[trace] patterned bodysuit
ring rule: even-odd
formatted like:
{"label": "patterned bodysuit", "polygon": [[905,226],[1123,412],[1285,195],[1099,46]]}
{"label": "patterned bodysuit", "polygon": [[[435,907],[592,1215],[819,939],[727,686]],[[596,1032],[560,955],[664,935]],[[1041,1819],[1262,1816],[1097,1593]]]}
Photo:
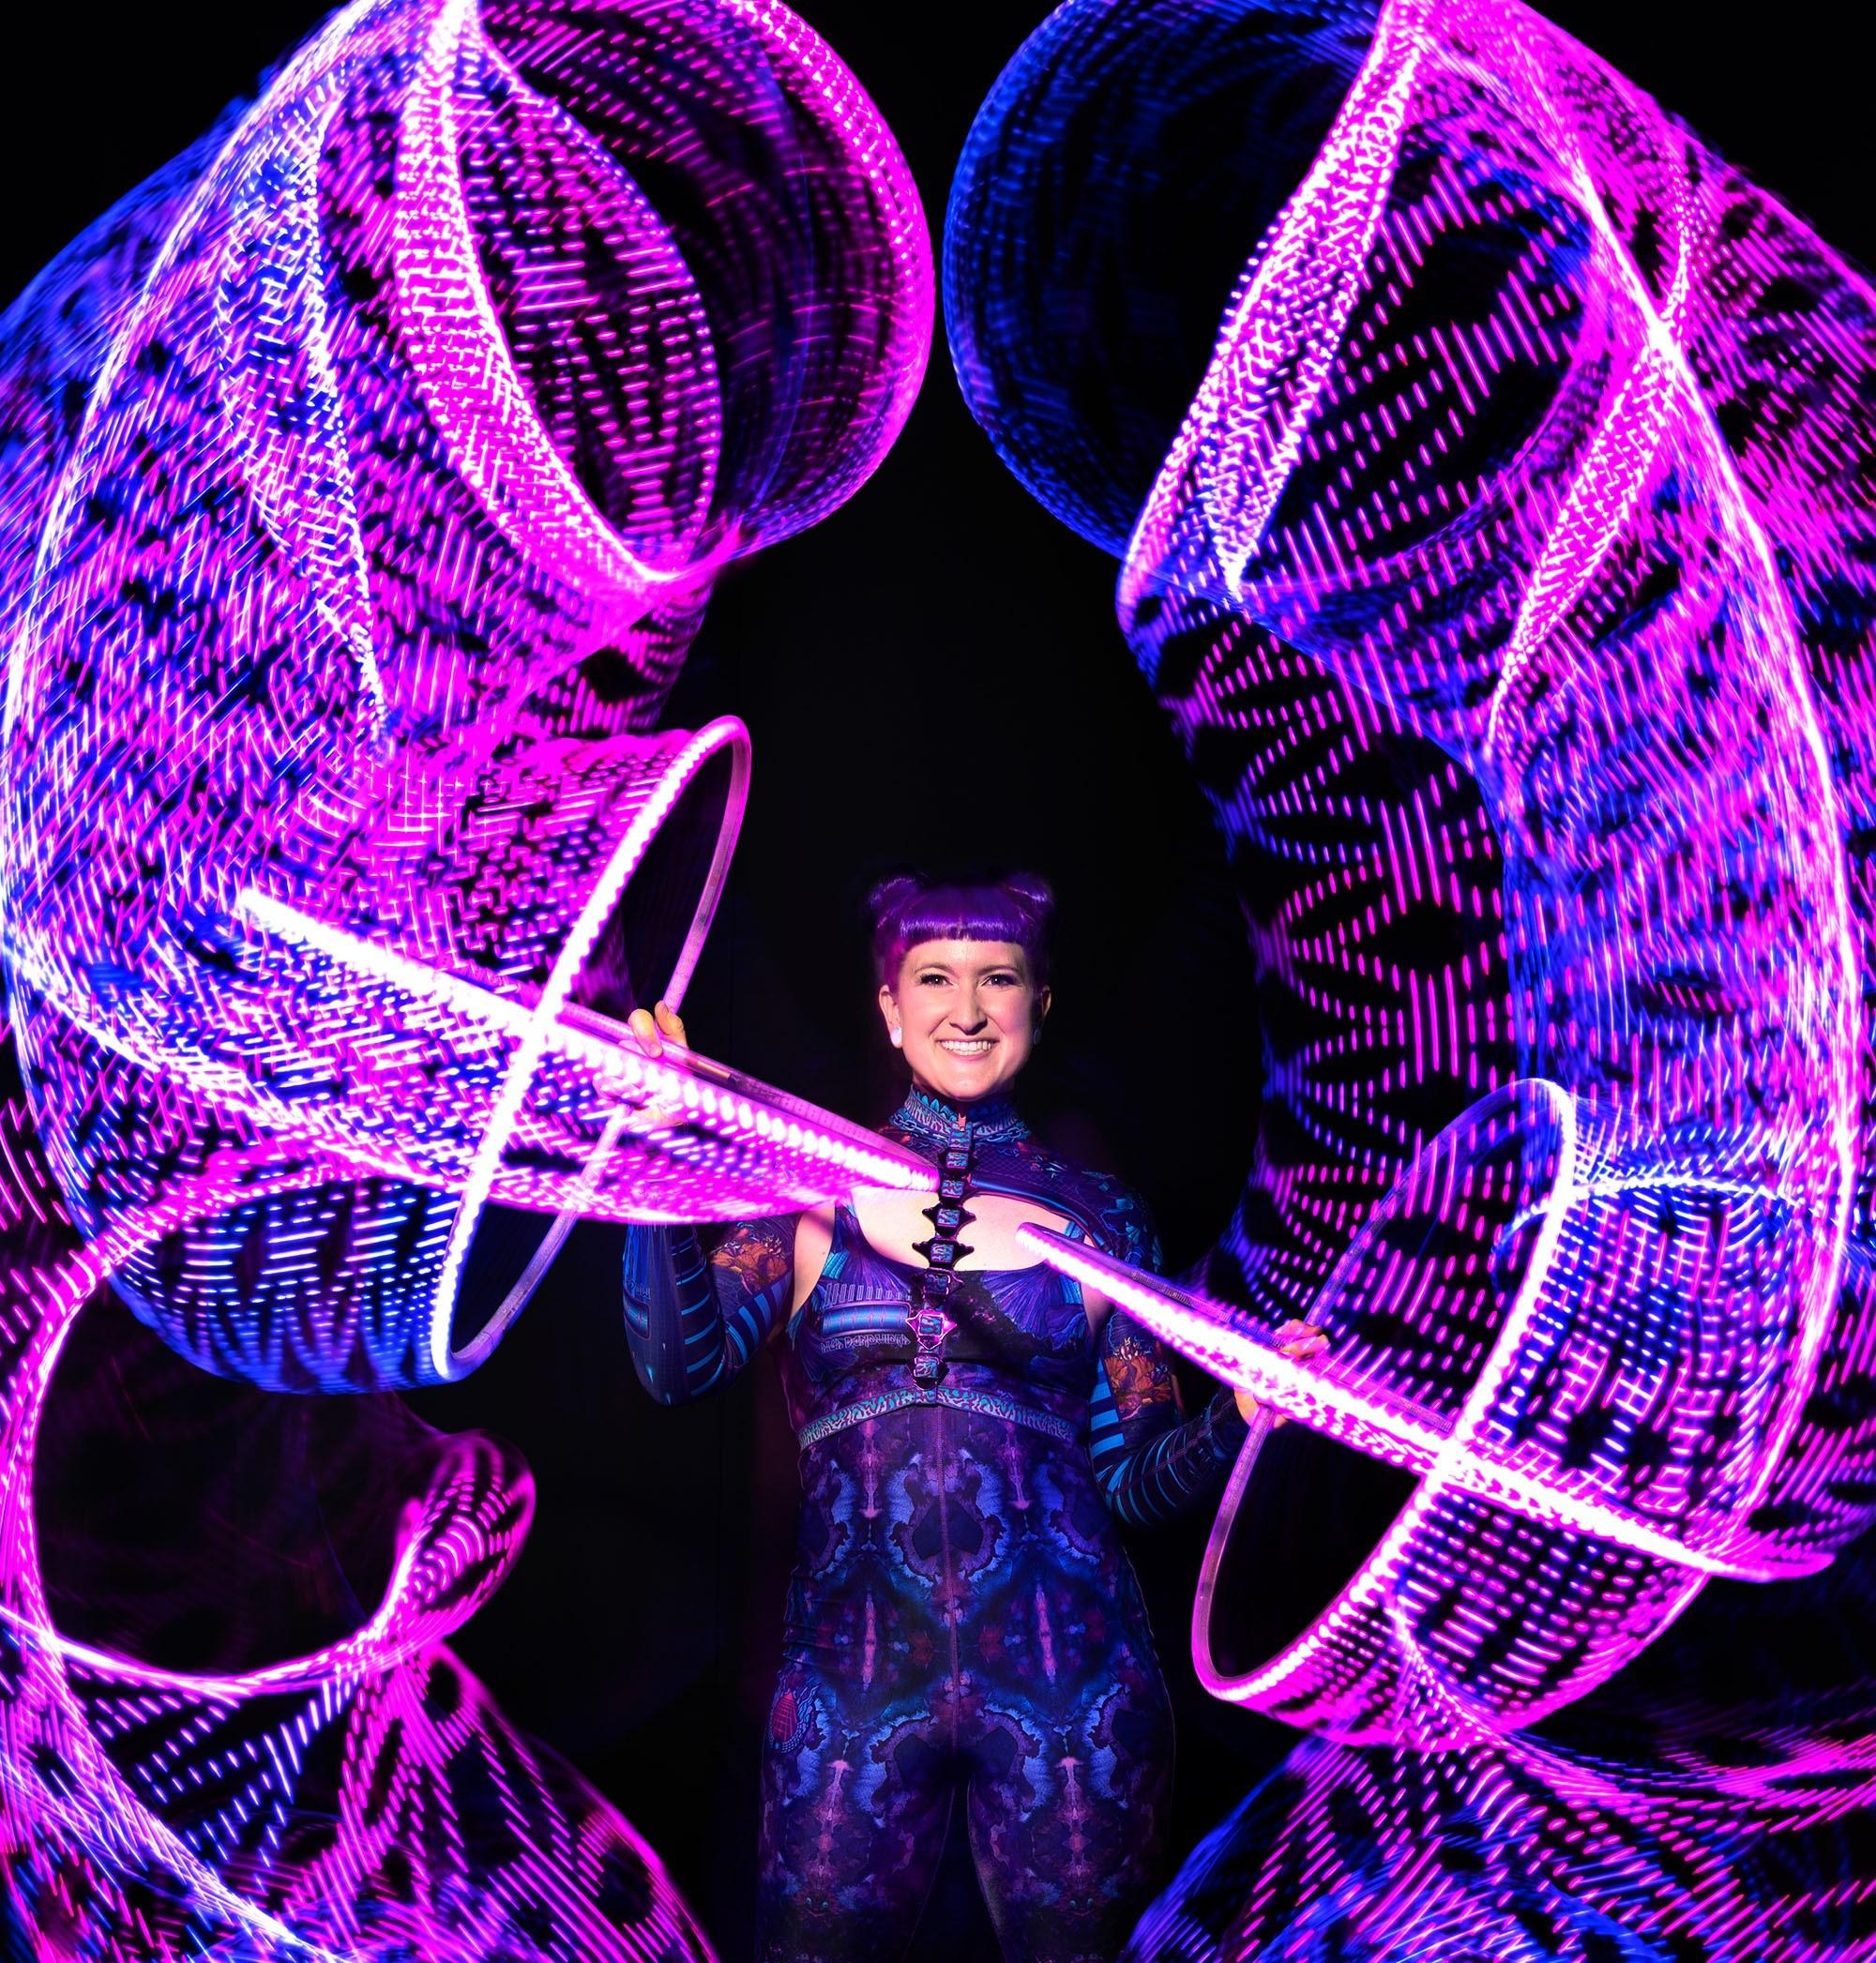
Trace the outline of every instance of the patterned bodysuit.
{"label": "patterned bodysuit", "polygon": [[1215,1488],[1246,1433],[1228,1391],[1185,1421],[1168,1353],[1117,1311],[1095,1334],[1078,1286],[1043,1265],[1006,1271],[958,1269],[976,1193],[1020,1195],[1067,1220],[1068,1233],[1150,1266],[1157,1252],[1144,1209],[1121,1184],[1049,1157],[1006,1103],[961,1111],[915,1091],[885,1133],[937,1160],[946,1178],[920,1267],[878,1253],[840,1205],[821,1279],[792,1317],[794,1219],[762,1220],[735,1229],[707,1260],[688,1230],[633,1229],[626,1261],[627,1325],[641,1380],[668,1404],[704,1394],[743,1367],[779,1328],[789,1414],[801,1442],[802,1510],[780,1671],[764,1745],[759,1955],[768,1963],[820,1963],[902,1955],[931,1885],[956,1796],[962,1793],[976,1866],[1008,1963],[1107,1963],[1153,1895],[1170,1801],[1172,1714],[1136,1581],[1112,1524],[1166,1518]]}

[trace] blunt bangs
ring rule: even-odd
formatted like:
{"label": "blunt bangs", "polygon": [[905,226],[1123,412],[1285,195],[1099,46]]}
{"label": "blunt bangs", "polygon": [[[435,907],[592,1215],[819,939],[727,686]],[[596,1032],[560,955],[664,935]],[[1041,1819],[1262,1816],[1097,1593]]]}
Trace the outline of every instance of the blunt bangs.
{"label": "blunt bangs", "polygon": [[929,885],[910,878],[889,882],[875,892],[871,902],[873,948],[881,982],[894,985],[907,951],[925,942],[952,940],[1010,943],[1023,947],[1033,981],[1038,988],[1046,982],[1052,898],[1043,881],[1024,878],[993,883]]}

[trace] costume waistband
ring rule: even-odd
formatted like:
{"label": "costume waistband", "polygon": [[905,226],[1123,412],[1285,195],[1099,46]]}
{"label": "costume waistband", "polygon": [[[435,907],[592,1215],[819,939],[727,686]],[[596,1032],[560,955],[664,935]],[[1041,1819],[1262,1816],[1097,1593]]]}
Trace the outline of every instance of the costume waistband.
{"label": "costume waistband", "polygon": [[798,1430],[798,1442],[803,1449],[838,1431],[899,1410],[920,1405],[942,1406],[1001,1421],[1012,1422],[1072,1443],[1078,1440],[1081,1428],[1069,1420],[999,1393],[968,1387],[910,1384],[873,1394],[810,1420]]}

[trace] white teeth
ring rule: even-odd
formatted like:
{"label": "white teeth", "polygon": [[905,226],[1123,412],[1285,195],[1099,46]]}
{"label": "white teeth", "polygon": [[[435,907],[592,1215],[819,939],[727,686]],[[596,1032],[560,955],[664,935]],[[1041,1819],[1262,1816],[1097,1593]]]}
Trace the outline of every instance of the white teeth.
{"label": "white teeth", "polygon": [[977,1039],[960,1041],[938,1039],[938,1046],[953,1053],[964,1056],[983,1055],[991,1047],[989,1040]]}

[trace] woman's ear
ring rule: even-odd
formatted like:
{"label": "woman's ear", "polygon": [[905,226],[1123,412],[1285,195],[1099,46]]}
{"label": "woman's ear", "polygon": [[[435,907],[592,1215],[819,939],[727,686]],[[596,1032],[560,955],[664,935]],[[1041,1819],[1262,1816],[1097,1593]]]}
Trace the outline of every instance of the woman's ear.
{"label": "woman's ear", "polygon": [[1039,1036],[1045,1019],[1051,1004],[1052,997],[1051,989],[1045,985],[1036,992],[1033,1027],[1035,1035]]}
{"label": "woman's ear", "polygon": [[902,1035],[896,995],[888,984],[882,984],[878,993],[879,1006],[887,1030],[889,1040],[896,1049],[902,1046]]}

